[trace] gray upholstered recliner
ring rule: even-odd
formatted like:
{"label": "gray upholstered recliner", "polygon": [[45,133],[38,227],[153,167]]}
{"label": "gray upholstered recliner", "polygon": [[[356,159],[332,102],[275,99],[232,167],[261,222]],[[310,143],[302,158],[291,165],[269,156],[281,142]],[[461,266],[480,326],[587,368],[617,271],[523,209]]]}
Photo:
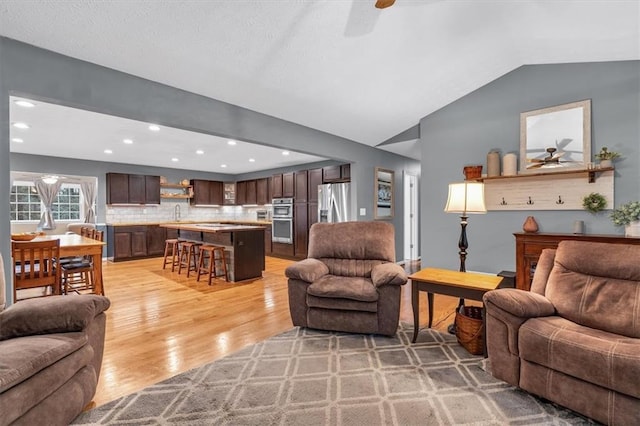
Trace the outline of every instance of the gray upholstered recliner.
{"label": "gray upholstered recliner", "polygon": [[394,335],[397,330],[399,318],[401,286],[407,282],[407,276],[403,268],[395,263],[395,242],[393,225],[383,222],[347,222],[343,223],[315,223],[310,230],[309,237],[308,258],[288,267],[285,272],[288,279],[289,304],[293,324],[297,326],[328,330],[373,334]]}
{"label": "gray upholstered recliner", "polygon": [[101,366],[104,344],[106,317],[104,312],[111,304],[106,297],[94,295],[53,296],[20,301],[5,309],[5,284],[2,260],[0,255],[0,425],[16,424],[27,425],[45,424],[50,425],[68,425],[92,399],[95,393]]}

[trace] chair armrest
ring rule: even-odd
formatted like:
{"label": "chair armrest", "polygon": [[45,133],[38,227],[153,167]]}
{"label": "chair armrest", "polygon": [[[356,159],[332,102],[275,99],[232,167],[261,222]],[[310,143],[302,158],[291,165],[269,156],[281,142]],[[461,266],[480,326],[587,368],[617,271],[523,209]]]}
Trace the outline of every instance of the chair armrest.
{"label": "chair armrest", "polygon": [[23,336],[67,332],[75,332],[84,330],[96,316],[109,308],[110,302],[107,297],[95,295],[81,295],[79,296],[52,296],[21,301],[14,304],[0,313],[0,341]]}
{"label": "chair armrest", "polygon": [[556,311],[552,303],[546,298],[539,294],[516,289],[499,289],[486,292],[483,298],[483,302],[487,305],[493,305],[502,310],[518,318],[528,318],[548,316],[554,315]]}
{"label": "chair armrest", "polygon": [[310,283],[315,281],[325,275],[329,273],[329,268],[320,260],[312,258],[308,258],[291,265],[285,269],[286,278],[303,280]]}
{"label": "chair armrest", "polygon": [[404,285],[408,279],[405,270],[400,266],[394,263],[383,263],[373,267],[371,271],[371,277],[373,284],[377,287],[384,285]]}

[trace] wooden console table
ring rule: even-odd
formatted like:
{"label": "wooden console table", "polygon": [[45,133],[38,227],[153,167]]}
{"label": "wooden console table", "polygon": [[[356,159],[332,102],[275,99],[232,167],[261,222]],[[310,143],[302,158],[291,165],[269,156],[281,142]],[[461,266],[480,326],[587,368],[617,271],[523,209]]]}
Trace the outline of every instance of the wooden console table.
{"label": "wooden console table", "polygon": [[619,235],[603,235],[548,233],[528,233],[520,232],[514,234],[516,241],[516,288],[529,291],[534,272],[540,255],[543,249],[550,248],[557,248],[559,242],[563,240],[575,240],[582,241],[640,245],[640,238],[631,237],[627,237]]}

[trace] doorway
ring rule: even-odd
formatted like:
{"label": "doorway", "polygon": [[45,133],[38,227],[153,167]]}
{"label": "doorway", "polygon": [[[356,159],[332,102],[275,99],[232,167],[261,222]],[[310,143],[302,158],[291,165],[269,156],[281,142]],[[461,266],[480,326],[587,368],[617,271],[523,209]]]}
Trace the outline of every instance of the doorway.
{"label": "doorway", "polygon": [[405,171],[404,176],[404,260],[419,260],[418,227],[418,179],[417,175],[412,174]]}

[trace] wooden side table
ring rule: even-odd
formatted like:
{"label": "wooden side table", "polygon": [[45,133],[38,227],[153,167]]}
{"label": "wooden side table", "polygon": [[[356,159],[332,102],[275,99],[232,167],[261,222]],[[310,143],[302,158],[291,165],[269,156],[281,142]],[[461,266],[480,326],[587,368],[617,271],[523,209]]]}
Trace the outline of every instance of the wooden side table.
{"label": "wooden side table", "polygon": [[449,270],[433,268],[425,268],[409,276],[412,287],[412,304],[414,320],[414,330],[412,343],[416,342],[419,329],[419,291],[426,291],[428,299],[429,317],[428,327],[432,327],[433,311],[433,297],[434,293],[452,296],[460,298],[481,301],[484,294],[488,291],[496,289],[504,279],[499,276],[469,272],[461,272]]}

